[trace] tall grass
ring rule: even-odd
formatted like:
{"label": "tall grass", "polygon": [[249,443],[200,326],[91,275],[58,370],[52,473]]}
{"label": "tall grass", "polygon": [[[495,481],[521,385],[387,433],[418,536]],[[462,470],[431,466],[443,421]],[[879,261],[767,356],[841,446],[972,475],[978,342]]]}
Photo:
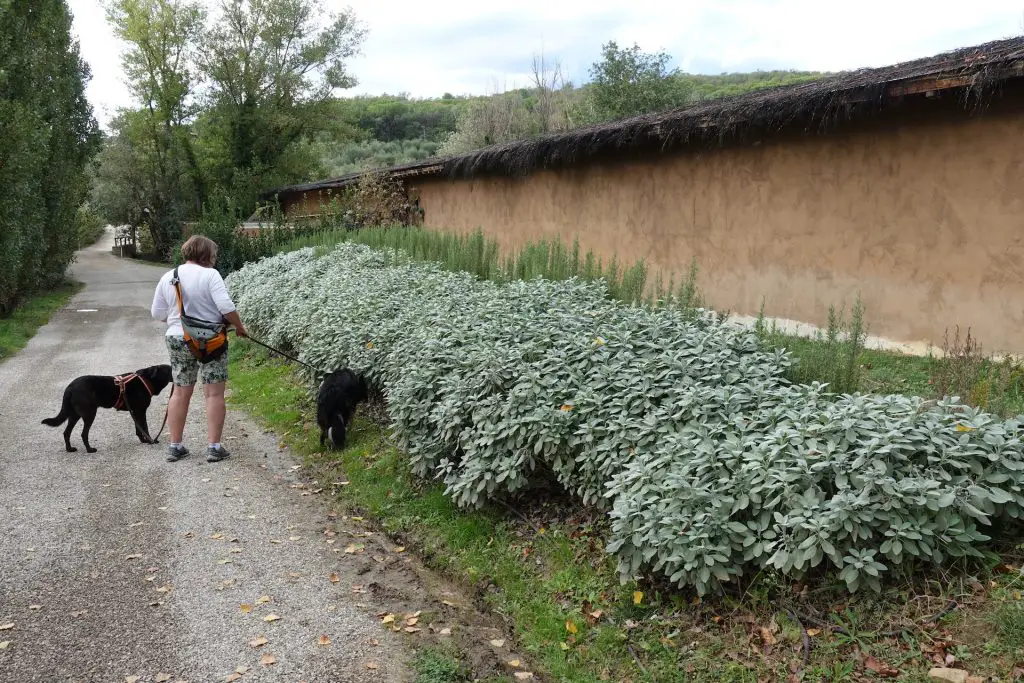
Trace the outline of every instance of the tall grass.
{"label": "tall grass", "polygon": [[[848,318],[845,309],[837,310],[834,305],[829,307],[827,327],[814,333],[813,344],[802,344],[800,353],[796,355],[796,361],[787,372],[787,380],[802,384],[817,381],[829,384],[829,388],[836,393],[851,393],[859,390],[861,378],[861,369],[858,361],[865,347],[867,332],[864,321],[864,309],[859,295]],[[780,331],[776,325],[766,323],[763,303],[754,329],[764,343],[770,348],[789,348],[794,338]]]}
{"label": "tall grass", "polygon": [[704,303],[696,285],[697,267],[694,261],[687,276],[676,289],[672,280],[666,289],[660,276],[648,287],[648,269],[643,259],[624,265],[615,258],[606,263],[591,251],[582,254],[578,239],[568,246],[558,238],[529,242],[519,249],[502,256],[498,242],[488,237],[479,229],[467,234],[433,231],[421,227],[398,226],[353,230],[324,230],[296,237],[281,244],[277,251],[289,251],[306,247],[327,251],[344,242],[363,244],[378,250],[401,250],[413,259],[438,262],[448,270],[469,272],[482,279],[501,282],[540,277],[553,280],[561,280],[576,277],[586,280],[605,279],[611,297],[624,303],[691,310]]}

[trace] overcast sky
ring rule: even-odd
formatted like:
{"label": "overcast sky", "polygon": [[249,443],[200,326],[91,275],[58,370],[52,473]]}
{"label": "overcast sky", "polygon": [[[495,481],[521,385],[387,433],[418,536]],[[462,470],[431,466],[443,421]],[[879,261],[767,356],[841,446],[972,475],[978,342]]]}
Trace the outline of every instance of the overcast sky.
{"label": "overcast sky", "polygon": [[[976,0],[968,5],[950,0],[863,0],[855,4],[814,0],[521,0],[515,3],[483,0],[318,0],[327,11],[350,6],[370,30],[361,55],[350,66],[360,85],[346,94],[408,93],[418,97],[485,93],[527,83],[532,55],[543,48],[549,58],[559,60],[574,82],[585,80],[589,65],[598,57],[602,43],[612,39],[627,47],[635,42],[648,51],[666,50],[682,70],[697,73],[770,69],[840,70],[885,65],[1024,33],[1024,0]],[[88,93],[99,120],[105,124],[117,107],[131,104],[122,80],[119,45],[106,23],[100,0],[69,0],[83,56],[94,70]]]}

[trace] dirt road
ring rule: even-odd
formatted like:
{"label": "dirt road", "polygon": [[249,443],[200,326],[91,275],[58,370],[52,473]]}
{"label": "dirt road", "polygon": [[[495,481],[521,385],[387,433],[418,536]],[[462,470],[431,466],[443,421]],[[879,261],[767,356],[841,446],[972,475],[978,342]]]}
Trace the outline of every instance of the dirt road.
{"label": "dirt road", "polygon": [[[203,406],[194,402],[185,438],[194,456],[174,464],[164,462],[165,443],[148,447],[137,442],[129,415],[101,409],[90,438],[100,452],[89,455],[80,447],[80,424],[73,438],[79,453],[65,453],[60,430],[41,425],[39,420],[56,414],[65,384],[79,374],[117,374],[166,361],[162,324],[149,318],[149,303],[162,269],[110,257],[110,237],[80,254],[71,274],[88,285],[16,356],[0,365],[0,682],[104,681],[221,681],[242,670],[241,681],[327,682],[408,680],[407,652],[401,636],[387,631],[351,587],[366,580],[344,554],[344,531],[336,544],[323,530],[333,524],[320,498],[289,484],[295,462],[274,441],[237,414],[229,414],[225,442],[234,454],[226,463],[206,464]],[[149,424],[160,426],[169,389],[149,408]],[[268,644],[251,646],[262,637]]]}

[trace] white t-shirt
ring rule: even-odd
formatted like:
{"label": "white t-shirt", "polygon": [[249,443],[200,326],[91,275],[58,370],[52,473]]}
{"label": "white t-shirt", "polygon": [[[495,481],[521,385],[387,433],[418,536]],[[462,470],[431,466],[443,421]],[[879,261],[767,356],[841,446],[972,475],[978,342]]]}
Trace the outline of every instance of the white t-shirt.
{"label": "white t-shirt", "polygon": [[[178,271],[186,315],[211,322],[221,321],[223,316],[237,310],[228,293],[224,281],[216,269],[203,267],[198,264],[186,263],[178,267]],[[152,318],[168,323],[166,336],[183,336],[175,289],[171,282],[173,276],[173,269],[163,275],[156,288],[151,309]]]}

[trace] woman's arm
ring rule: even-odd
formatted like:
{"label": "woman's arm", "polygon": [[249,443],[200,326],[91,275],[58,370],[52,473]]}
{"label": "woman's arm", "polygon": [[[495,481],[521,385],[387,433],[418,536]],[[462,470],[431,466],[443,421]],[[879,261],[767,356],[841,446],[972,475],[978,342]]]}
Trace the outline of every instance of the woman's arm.
{"label": "woman's arm", "polygon": [[164,281],[162,278],[155,289],[153,301],[151,307],[151,314],[153,318],[162,322],[166,322],[169,311],[169,306],[164,295]]}

